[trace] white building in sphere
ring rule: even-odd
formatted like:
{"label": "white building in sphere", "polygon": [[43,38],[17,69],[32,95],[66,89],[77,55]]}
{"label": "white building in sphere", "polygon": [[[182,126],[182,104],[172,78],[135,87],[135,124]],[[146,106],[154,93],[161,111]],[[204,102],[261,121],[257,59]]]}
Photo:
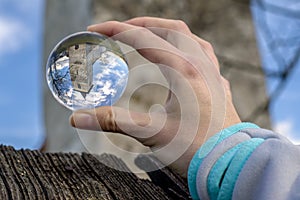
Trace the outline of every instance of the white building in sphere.
{"label": "white building in sphere", "polygon": [[103,48],[102,48],[98,45],[89,44],[85,43],[86,44],[77,44],[72,46],[68,48],[69,54],[70,75],[71,77],[72,85],[74,89],[82,93],[88,93],[92,87],[93,85],[93,65],[95,61],[99,58],[103,50]]}

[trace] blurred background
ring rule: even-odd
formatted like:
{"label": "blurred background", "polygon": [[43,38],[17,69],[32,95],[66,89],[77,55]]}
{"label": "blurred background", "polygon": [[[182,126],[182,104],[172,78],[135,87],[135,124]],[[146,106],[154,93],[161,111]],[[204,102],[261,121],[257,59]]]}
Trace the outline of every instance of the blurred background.
{"label": "blurred background", "polygon": [[[297,144],[300,140],[299,105],[300,95],[299,91],[300,81],[299,61],[300,57],[300,2],[296,0],[194,0],[177,1],[167,0],[120,0],[116,1],[102,0],[21,0],[0,0],[0,140],[1,144],[11,145],[17,148],[42,149],[46,151],[85,151],[100,152],[109,149],[102,135],[96,132],[82,131],[78,132],[69,126],[68,118],[71,113],[55,101],[50,93],[45,81],[45,66],[48,55],[57,42],[70,33],[85,30],[88,25],[109,20],[124,20],[138,16],[154,16],[168,18],[180,19],[186,22],[194,33],[208,41],[212,44],[219,59],[222,73],[231,83],[234,101],[242,120],[255,122],[262,127],[272,129],[287,136]],[[154,104],[163,102],[166,92],[164,88],[149,85],[137,90],[131,98],[131,108],[140,111],[146,111]],[[107,134],[110,141],[131,150],[139,152],[148,151],[128,138]],[[149,68],[144,72],[130,79],[128,87],[132,87],[136,83],[147,78],[155,80],[160,78],[159,71]],[[147,62],[136,54],[132,54],[131,67]],[[122,106],[122,99],[118,104]]]}

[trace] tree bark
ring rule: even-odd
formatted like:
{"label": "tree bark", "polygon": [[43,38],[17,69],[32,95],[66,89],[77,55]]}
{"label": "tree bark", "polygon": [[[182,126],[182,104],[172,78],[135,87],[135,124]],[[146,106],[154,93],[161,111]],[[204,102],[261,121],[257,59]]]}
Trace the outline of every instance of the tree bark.
{"label": "tree bark", "polygon": [[[67,153],[42,153],[38,151],[26,150],[15,150],[14,148],[1,145],[0,148],[0,199],[39,199],[43,200],[62,199],[139,199],[190,199],[186,182],[177,175],[167,168],[148,174],[153,181],[138,178],[135,174],[116,170],[107,166],[103,163],[113,164],[119,168],[129,171],[127,167],[122,161],[113,155],[105,154],[99,156],[85,153],[81,154]],[[138,165],[146,170],[145,166],[154,165],[161,165],[158,161],[151,157],[144,156],[140,156],[136,161]]]}

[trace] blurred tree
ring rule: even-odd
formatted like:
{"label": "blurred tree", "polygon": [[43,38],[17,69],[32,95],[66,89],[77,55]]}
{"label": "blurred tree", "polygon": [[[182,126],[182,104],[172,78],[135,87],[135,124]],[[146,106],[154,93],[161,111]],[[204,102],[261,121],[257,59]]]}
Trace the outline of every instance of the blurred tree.
{"label": "blurred tree", "polygon": [[299,13],[300,9],[298,0],[289,0],[285,1],[275,0],[252,0],[251,6],[254,20],[256,27],[262,58],[262,62],[265,75],[272,84],[272,87],[269,96],[264,103],[263,103],[255,109],[250,117],[254,117],[260,114],[262,110],[267,109],[272,106],[284,89],[293,72],[300,64],[300,38],[299,33],[300,17]]}

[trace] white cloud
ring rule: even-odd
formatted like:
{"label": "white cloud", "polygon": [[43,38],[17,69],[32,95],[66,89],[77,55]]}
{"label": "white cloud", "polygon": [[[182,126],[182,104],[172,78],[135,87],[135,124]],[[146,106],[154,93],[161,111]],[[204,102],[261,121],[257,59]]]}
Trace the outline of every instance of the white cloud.
{"label": "white cloud", "polygon": [[28,28],[23,24],[21,20],[10,18],[5,17],[0,15],[0,56],[5,54],[8,53],[13,53],[19,50],[27,43],[30,38],[30,32]]}
{"label": "white cloud", "polygon": [[274,128],[275,132],[279,133],[285,136],[291,140],[294,144],[300,144],[300,134],[295,130],[295,126],[293,120],[291,120],[287,119],[289,120],[284,120],[279,122],[275,124]]}

